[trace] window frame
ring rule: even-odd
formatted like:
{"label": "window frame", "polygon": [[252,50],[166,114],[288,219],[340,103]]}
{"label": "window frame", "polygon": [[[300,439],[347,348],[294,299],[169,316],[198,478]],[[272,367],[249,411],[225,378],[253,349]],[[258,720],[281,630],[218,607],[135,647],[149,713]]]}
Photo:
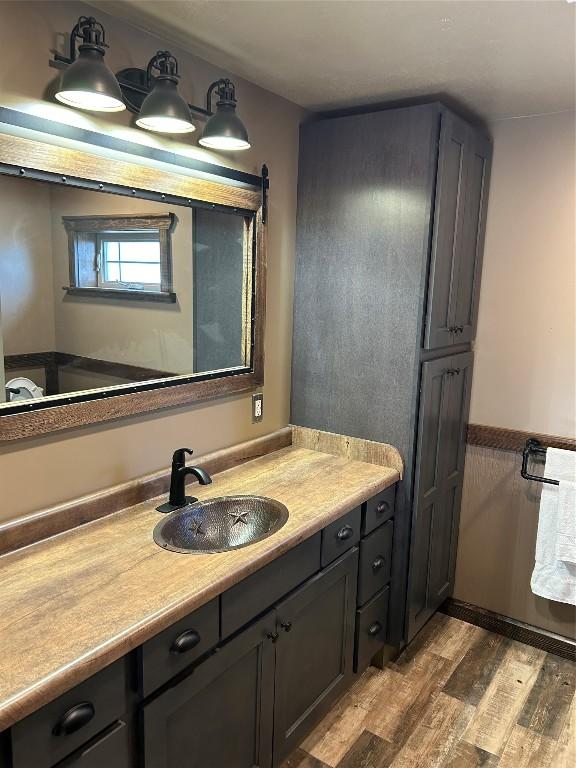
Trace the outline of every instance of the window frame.
{"label": "window frame", "polygon": [[[173,287],[172,248],[171,237],[178,221],[177,217],[173,212],[166,214],[137,214],[110,216],[105,215],[91,216],[63,216],[62,221],[68,237],[69,277],[69,286],[64,288],[68,295],[91,297],[100,297],[112,299],[133,299],[147,301],[162,301],[175,303],[177,297]],[[104,233],[146,232],[152,230],[157,231],[160,245],[160,282],[158,290],[132,288],[129,283],[122,287],[114,287],[100,284],[99,269],[96,262],[100,257],[98,250],[98,242]],[[77,245],[79,232],[85,235],[95,235],[95,256],[94,271],[96,284],[91,286],[83,285],[80,281]]]}

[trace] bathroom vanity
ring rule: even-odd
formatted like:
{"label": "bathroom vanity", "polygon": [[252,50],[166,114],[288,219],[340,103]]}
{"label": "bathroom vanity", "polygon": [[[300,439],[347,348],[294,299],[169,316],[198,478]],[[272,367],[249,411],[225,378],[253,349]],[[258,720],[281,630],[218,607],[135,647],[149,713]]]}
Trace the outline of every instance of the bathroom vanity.
{"label": "bathroom vanity", "polygon": [[[184,554],[167,551],[153,542],[152,531],[159,518],[156,498],[1,557],[0,615],[13,617],[0,631],[0,715],[4,768],[97,768],[180,768],[183,753],[188,767],[233,766],[243,767],[280,765],[387,642],[387,620],[393,547],[395,486],[402,472],[398,456],[391,467],[370,463],[370,455],[397,455],[393,448],[365,441],[363,462],[354,458],[354,444],[347,438],[299,429],[288,446],[213,475],[213,485],[193,487],[200,500],[220,496],[258,494],[284,503],[290,512],[286,524],[271,536],[248,547],[215,554]],[[333,448],[338,437],[346,452]]]}

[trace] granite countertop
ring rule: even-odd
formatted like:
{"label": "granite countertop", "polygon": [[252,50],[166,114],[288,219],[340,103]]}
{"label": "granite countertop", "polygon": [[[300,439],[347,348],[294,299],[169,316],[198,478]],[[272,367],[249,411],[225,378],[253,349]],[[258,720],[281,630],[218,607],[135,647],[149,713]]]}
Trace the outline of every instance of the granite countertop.
{"label": "granite countertop", "polygon": [[232,494],[258,494],[276,499],[288,507],[289,519],[284,527],[268,538],[242,549],[216,554],[180,554],[163,550],[153,542],[152,531],[160,517],[153,499],[0,557],[0,732],[79,683],[249,575],[399,479],[398,470],[292,445],[214,475],[212,486],[194,486],[194,492],[200,499]]}

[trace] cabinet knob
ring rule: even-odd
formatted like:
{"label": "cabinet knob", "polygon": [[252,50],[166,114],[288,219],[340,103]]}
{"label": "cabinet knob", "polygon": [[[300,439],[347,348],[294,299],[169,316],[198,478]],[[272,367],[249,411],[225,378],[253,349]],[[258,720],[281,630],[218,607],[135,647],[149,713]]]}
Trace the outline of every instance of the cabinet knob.
{"label": "cabinet knob", "polygon": [[275,632],[270,632],[266,634],[267,639],[268,639],[272,641],[272,643],[276,643],[279,638],[279,633]]}
{"label": "cabinet knob", "polygon": [[346,525],[339,530],[337,534],[337,538],[342,541],[351,538],[354,532],[352,526]]}
{"label": "cabinet knob", "polygon": [[376,571],[383,567],[385,563],[385,559],[381,556],[379,556],[373,561],[372,566],[373,570]]}
{"label": "cabinet knob", "polygon": [[376,621],[368,628],[368,633],[371,637],[375,637],[382,630],[382,626],[380,622]]}
{"label": "cabinet knob", "polygon": [[376,512],[381,514],[385,512],[389,509],[389,502],[384,500],[379,502],[376,508]]}
{"label": "cabinet knob", "polygon": [[280,623],[280,627],[286,632],[290,632],[292,627],[292,622],[288,621],[286,622],[282,622]]}
{"label": "cabinet knob", "polygon": [[92,703],[88,702],[83,702],[74,706],[66,712],[56,724],[51,732],[56,736],[63,735],[70,735],[86,725],[91,721],[95,714],[95,709]]}
{"label": "cabinet knob", "polygon": [[180,634],[174,641],[170,649],[170,653],[177,654],[182,654],[188,652],[198,645],[201,639],[200,635],[196,631],[191,629],[192,630],[187,630]]}

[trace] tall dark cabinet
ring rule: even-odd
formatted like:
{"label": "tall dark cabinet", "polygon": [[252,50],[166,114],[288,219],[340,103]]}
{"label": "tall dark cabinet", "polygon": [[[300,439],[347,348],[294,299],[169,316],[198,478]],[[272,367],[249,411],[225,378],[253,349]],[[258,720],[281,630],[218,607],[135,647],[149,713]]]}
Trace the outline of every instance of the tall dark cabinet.
{"label": "tall dark cabinet", "polygon": [[292,422],[299,425],[391,443],[401,451],[406,470],[397,492],[389,621],[389,643],[397,646],[410,639],[452,591],[472,365],[471,343],[475,336],[491,152],[491,142],[482,132],[438,103],[321,119],[305,124],[301,129],[292,377]]}

